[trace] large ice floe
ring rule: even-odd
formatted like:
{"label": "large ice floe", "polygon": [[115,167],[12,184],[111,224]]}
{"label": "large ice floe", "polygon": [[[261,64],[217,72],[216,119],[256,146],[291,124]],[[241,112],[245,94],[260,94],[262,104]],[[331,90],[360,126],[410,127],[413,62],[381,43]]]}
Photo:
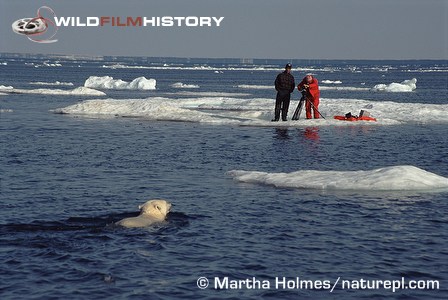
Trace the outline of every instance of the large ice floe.
{"label": "large ice floe", "polygon": [[314,189],[323,190],[354,190],[387,191],[423,190],[432,191],[438,189],[448,190],[448,178],[446,178],[413,166],[404,165],[380,168],[366,171],[329,171],[301,170],[289,173],[273,173],[253,171],[235,170],[226,173],[239,182],[274,186],[280,188]]}
{"label": "large ice floe", "polygon": [[417,80],[418,79],[414,78],[409,80],[405,80],[400,83],[395,83],[395,82],[385,85],[387,84],[378,84],[374,86],[372,90],[376,91],[397,92],[411,92],[413,91],[417,88],[416,85]]}
{"label": "large ice floe", "polygon": [[90,76],[85,82],[84,86],[90,88],[105,89],[128,90],[156,90],[156,79],[148,79],[144,77],[140,77],[136,78],[130,82],[124,81],[120,79],[115,79],[110,76],[101,76],[103,77],[95,76]]}
{"label": "large ice floe", "polygon": [[85,87],[79,87],[71,90],[51,89],[42,88],[40,89],[18,89],[11,87],[0,86],[0,92],[12,93],[19,94],[31,94],[54,95],[64,95],[87,96],[102,96],[106,95],[104,92],[89,88]]}
{"label": "large ice floe", "polygon": [[[277,127],[331,126],[365,126],[394,125],[410,123],[435,123],[444,124],[448,123],[448,104],[401,103],[389,101],[373,101],[358,99],[322,99],[318,109],[327,119],[318,119],[306,120],[303,112],[299,121],[271,122],[273,115],[274,100],[265,98],[243,98],[223,96],[206,96],[202,94],[198,96],[187,94],[189,98],[153,97],[142,99],[99,99],[83,101],[76,104],[53,110],[57,113],[97,116],[107,116],[138,117],[150,120],[166,120],[209,123],[226,125]],[[360,121],[356,122],[345,122],[332,119],[336,115],[343,115],[349,112],[356,115],[361,109],[369,111],[372,117],[376,118],[377,122]],[[291,102],[289,116],[291,116],[298,103],[297,99]]]}

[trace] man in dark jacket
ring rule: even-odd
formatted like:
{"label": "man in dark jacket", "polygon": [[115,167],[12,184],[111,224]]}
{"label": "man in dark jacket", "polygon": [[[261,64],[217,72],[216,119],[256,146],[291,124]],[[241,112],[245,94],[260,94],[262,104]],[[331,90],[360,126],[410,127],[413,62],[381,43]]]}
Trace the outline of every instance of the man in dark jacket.
{"label": "man in dark jacket", "polygon": [[277,91],[276,101],[275,108],[275,118],[271,121],[278,121],[280,116],[280,110],[282,114],[282,120],[287,122],[287,115],[289,107],[290,101],[290,94],[294,91],[295,85],[294,77],[291,73],[292,66],[288,63],[285,67],[285,71],[277,75],[275,82],[275,88]]}

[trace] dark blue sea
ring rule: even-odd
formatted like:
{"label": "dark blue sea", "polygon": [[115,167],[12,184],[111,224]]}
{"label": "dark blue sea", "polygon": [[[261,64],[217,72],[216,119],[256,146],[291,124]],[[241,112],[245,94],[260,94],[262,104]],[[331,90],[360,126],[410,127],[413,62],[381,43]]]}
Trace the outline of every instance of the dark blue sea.
{"label": "dark blue sea", "polygon": [[[293,61],[296,81],[311,71],[321,83],[321,110],[328,120],[270,123],[276,92],[269,87],[286,62],[279,60],[250,61],[110,58],[103,61],[62,57],[1,57],[0,86],[18,88],[0,94],[0,299],[448,299],[448,189],[430,186],[426,189],[414,189],[412,180],[395,190],[339,186],[327,188],[333,177],[350,176],[350,172],[407,166],[439,176],[442,181],[448,177],[448,65],[446,61]],[[127,81],[143,76],[157,80],[156,90],[117,90],[97,88],[107,96],[49,94],[48,90],[72,90],[83,85],[89,76],[110,76]],[[126,229],[113,224],[121,219],[138,214],[138,205],[149,199],[167,199],[173,206],[166,222],[145,228]],[[288,174],[303,170],[321,171],[322,177],[302,178],[306,187],[278,186],[265,181],[240,182],[228,174],[233,170]],[[378,124],[336,124],[331,115],[369,107]],[[371,91],[375,85],[398,83],[417,78],[416,89],[409,92]],[[59,110],[99,100],[95,107],[80,114]],[[373,283],[405,281],[407,285],[393,290],[388,284],[366,287],[355,285],[363,280]],[[140,110],[123,102],[115,111],[109,109],[110,103],[146,99]],[[173,83],[197,85],[192,89],[173,88]],[[287,287],[274,285],[284,277],[289,282]],[[216,281],[231,283],[225,288],[216,288]],[[395,182],[410,173],[386,179]],[[205,276],[210,284],[204,289],[197,287],[205,282]],[[410,281],[418,282],[418,288],[410,286]],[[320,179],[318,188],[311,184]],[[290,115],[296,103],[292,101]]]}

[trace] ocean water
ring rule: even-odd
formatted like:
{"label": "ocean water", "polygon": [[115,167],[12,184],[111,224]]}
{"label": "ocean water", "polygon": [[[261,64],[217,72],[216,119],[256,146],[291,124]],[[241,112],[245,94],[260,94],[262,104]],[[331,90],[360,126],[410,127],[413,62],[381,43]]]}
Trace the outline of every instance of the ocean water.
{"label": "ocean water", "polygon": [[[157,90],[102,90],[108,96],[70,95],[49,95],[48,90],[0,95],[1,172],[0,231],[0,299],[128,299],[446,299],[448,295],[448,183],[448,125],[448,64],[438,61],[339,61],[309,62],[293,72],[297,80],[310,71],[320,80],[342,81],[341,84],[321,84],[321,111],[327,119],[271,124],[275,92],[270,88],[284,61],[264,61],[249,65],[217,60],[203,62],[137,61],[79,61],[32,58],[0,58],[0,85],[26,90],[41,88],[70,90],[82,86],[89,76],[109,76],[128,81],[143,76],[157,80]],[[167,199],[173,206],[166,222],[148,228],[126,229],[113,225],[120,219],[138,214],[138,205],[155,198]],[[346,288],[341,281],[380,280],[399,280],[439,281],[439,289]],[[350,176],[350,172],[378,170],[391,167],[393,174],[379,172],[380,178],[353,176],[354,184],[358,179],[383,189],[331,185],[339,177]],[[346,123],[332,120],[332,115],[367,108],[378,119],[377,123]],[[253,174],[245,183],[232,176],[232,170],[286,174],[284,186],[278,186]],[[215,279],[227,278],[231,280],[266,281],[269,287],[215,289]],[[398,83],[417,78],[417,89],[411,92],[379,92],[370,89],[377,84]],[[73,82],[73,86],[33,85],[29,82],[57,82]],[[298,277],[313,282],[312,288],[293,286]],[[321,175],[308,178],[296,174],[307,170],[321,171]],[[171,86],[178,82],[200,86],[194,89],[179,89]],[[210,285],[204,290],[197,286],[200,277],[208,278]],[[288,288],[276,287],[275,282],[284,278],[291,281]],[[399,188],[387,189],[388,183],[396,183]],[[433,185],[435,173],[441,184]],[[292,101],[290,115],[297,104]],[[426,188],[412,188],[424,183]]]}

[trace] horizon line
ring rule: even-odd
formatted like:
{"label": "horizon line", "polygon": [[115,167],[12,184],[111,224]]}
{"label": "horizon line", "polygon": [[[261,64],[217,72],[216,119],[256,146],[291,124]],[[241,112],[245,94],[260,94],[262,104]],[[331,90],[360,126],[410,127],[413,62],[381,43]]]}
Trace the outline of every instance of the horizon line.
{"label": "horizon line", "polygon": [[329,61],[333,60],[344,61],[366,61],[370,60],[377,61],[419,61],[423,60],[430,61],[447,61],[448,58],[379,58],[268,58],[246,57],[206,57],[168,56],[154,56],[132,55],[104,55],[82,54],[74,54],[52,53],[37,53],[15,52],[0,52],[0,58],[4,55],[17,55],[24,56],[28,55],[47,56],[55,56],[66,57],[70,56],[74,57],[95,58],[116,57],[129,58],[133,57],[138,58],[153,58],[158,59],[162,58],[167,59],[194,59],[233,60],[265,60],[304,61]]}

